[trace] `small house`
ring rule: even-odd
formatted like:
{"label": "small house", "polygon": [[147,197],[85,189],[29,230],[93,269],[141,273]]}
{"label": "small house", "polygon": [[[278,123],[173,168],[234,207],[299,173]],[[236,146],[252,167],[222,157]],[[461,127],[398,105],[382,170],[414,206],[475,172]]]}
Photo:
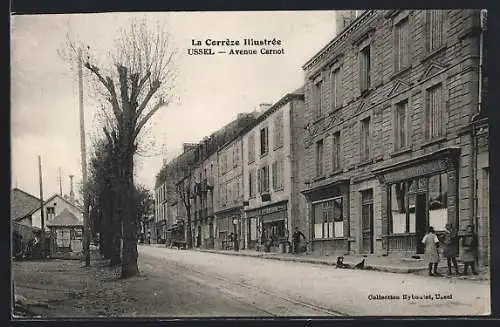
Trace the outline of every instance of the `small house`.
{"label": "small house", "polygon": [[82,251],[83,245],[82,241],[83,237],[83,222],[72,212],[66,208],[59,214],[48,222],[47,225],[50,231],[52,242],[52,254],[72,252],[78,253]]}

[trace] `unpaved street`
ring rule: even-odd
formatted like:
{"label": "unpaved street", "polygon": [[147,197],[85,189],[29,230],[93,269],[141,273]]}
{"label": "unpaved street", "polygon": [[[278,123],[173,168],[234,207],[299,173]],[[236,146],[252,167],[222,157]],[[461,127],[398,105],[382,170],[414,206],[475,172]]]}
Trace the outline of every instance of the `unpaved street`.
{"label": "unpaved street", "polygon": [[223,294],[227,294],[239,302],[247,303],[247,307],[255,306],[259,311],[267,310],[270,314],[303,315],[479,315],[488,314],[490,310],[490,287],[488,282],[483,282],[369,271],[336,269],[335,267],[302,263],[271,260],[151,247],[139,247],[142,260],[151,270],[160,269],[165,271],[165,277],[180,270],[184,279],[210,286]]}
{"label": "unpaved street", "polygon": [[[488,282],[472,281],[370,271],[336,269],[331,266],[253,258],[147,246],[139,246],[139,264],[141,276],[123,280],[118,278],[119,268],[106,267],[105,261],[94,258],[91,267],[81,268],[79,261],[66,261],[60,260],[13,262],[13,271],[16,293],[25,299],[27,309],[36,315],[43,317],[209,317],[225,316],[242,317],[372,315],[479,315],[489,313],[490,286]],[[395,299],[380,299],[381,296],[399,298]],[[437,299],[436,294],[449,298]],[[426,296],[430,299],[414,299]]]}

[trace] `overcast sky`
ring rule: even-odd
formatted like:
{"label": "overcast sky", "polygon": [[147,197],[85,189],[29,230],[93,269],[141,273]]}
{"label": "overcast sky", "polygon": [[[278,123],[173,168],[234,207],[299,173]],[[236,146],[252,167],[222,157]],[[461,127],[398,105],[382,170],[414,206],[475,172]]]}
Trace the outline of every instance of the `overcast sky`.
{"label": "overcast sky", "polygon": [[[287,93],[301,86],[303,82],[302,65],[335,36],[335,16],[333,11],[306,11],[302,12],[231,12],[125,13],[13,16],[11,22],[11,67],[12,89],[11,105],[12,147],[12,185],[39,196],[37,156],[41,155],[43,168],[44,196],[47,197],[59,191],[59,167],[62,171],[63,193],[69,193],[69,175],[74,174],[76,183],[81,180],[80,148],[77,80],[75,70],[56,53],[65,40],[68,29],[80,40],[103,52],[110,50],[119,28],[125,25],[133,15],[168,21],[175,47],[179,48],[177,89],[178,101],[162,109],[147,129],[148,140],[156,142],[145,155],[136,157],[136,181],[152,189],[155,179],[164,159],[169,160],[179,154],[183,142],[197,142],[235,118],[237,113],[253,111],[260,103],[273,103]],[[193,39],[247,39],[280,38],[285,54],[274,56],[232,56],[226,55],[204,56],[188,56],[187,51]],[[90,141],[96,130],[96,105],[86,92],[85,113],[87,137],[87,155],[91,154]]]}

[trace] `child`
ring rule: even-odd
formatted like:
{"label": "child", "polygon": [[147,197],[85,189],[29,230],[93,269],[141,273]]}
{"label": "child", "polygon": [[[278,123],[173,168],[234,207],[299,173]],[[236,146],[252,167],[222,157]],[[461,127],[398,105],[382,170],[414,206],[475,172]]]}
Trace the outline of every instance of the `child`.
{"label": "child", "polygon": [[422,243],[425,244],[425,255],[427,259],[428,263],[429,271],[429,276],[441,276],[437,272],[437,267],[439,260],[439,255],[438,251],[439,241],[437,236],[434,231],[434,227],[430,226],[427,233],[422,240]]}

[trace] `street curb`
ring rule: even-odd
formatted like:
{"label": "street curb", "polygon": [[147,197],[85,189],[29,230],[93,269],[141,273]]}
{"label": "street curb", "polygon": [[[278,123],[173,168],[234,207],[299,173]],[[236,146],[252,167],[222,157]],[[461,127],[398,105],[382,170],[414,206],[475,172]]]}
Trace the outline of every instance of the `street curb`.
{"label": "street curb", "polygon": [[[194,249],[195,251],[219,254],[236,256],[255,257],[265,259],[269,259],[283,261],[287,261],[326,265],[335,266],[336,262],[332,260],[319,259],[315,258],[291,257],[286,257],[276,256],[272,254],[260,253],[250,253],[234,252],[234,253],[203,249]],[[428,269],[425,267],[400,267],[394,266],[372,265],[365,265],[365,270],[372,270],[384,272],[399,273],[405,273],[405,274],[417,272],[422,271]],[[344,263],[353,266],[357,263],[351,262],[344,261]]]}

